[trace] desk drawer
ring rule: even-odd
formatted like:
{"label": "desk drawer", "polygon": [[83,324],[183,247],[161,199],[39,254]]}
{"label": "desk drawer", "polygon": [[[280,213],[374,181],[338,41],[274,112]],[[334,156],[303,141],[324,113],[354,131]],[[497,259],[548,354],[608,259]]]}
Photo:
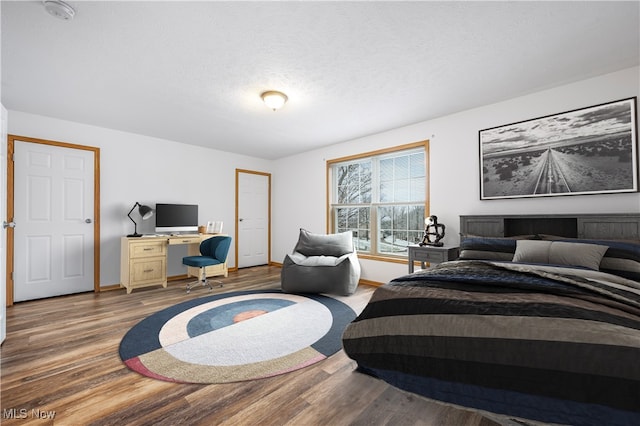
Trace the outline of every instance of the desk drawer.
{"label": "desk drawer", "polygon": [[165,280],[166,262],[166,257],[159,257],[143,260],[138,260],[132,261],[130,265],[131,279],[132,286],[134,286],[146,283],[161,283]]}
{"label": "desk drawer", "polygon": [[187,237],[173,237],[169,238],[168,243],[169,245],[186,244],[199,244],[201,240],[199,236],[189,236]]}
{"label": "desk drawer", "polygon": [[166,252],[166,240],[161,240],[159,241],[152,241],[130,242],[129,245],[129,256],[131,259],[158,256],[164,256]]}
{"label": "desk drawer", "polygon": [[447,254],[446,251],[422,250],[417,250],[415,253],[415,260],[420,261],[430,262],[437,263],[441,263],[447,260],[446,257]]}

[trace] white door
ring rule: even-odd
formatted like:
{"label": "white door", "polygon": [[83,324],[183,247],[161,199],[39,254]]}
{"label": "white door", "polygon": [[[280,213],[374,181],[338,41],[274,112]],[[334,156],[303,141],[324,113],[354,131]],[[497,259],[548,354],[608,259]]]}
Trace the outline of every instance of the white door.
{"label": "white door", "polygon": [[[7,110],[0,104],[1,121],[0,134],[0,218],[3,222],[7,222],[6,190],[7,184],[6,180],[7,176]],[[7,290],[5,278],[6,276],[6,244],[7,232],[3,225],[0,231],[0,282],[5,282],[5,286],[0,286],[0,344],[5,340],[6,334],[6,294]]]}
{"label": "white door", "polygon": [[16,140],[14,150],[14,302],[94,290],[94,216],[94,152],[66,147],[20,141]]}
{"label": "white door", "polygon": [[270,190],[270,174],[244,171],[238,171],[237,179],[238,209],[237,239],[238,253],[238,268],[268,264],[269,260]]}

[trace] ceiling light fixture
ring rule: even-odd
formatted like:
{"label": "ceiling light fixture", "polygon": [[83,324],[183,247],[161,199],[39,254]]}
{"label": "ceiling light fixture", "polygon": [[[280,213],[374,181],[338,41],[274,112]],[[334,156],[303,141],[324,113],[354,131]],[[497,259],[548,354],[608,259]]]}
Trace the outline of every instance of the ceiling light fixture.
{"label": "ceiling light fixture", "polygon": [[71,6],[60,0],[43,0],[43,4],[46,11],[51,15],[57,18],[68,21],[73,19],[75,14],[75,10]]}
{"label": "ceiling light fixture", "polygon": [[277,91],[267,91],[263,93],[262,92],[261,97],[265,104],[274,111],[280,109],[287,102],[288,98],[284,93]]}

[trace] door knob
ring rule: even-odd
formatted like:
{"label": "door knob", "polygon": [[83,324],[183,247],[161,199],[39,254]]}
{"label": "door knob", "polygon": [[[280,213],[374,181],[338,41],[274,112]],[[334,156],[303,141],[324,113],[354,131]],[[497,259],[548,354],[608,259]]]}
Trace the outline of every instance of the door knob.
{"label": "door knob", "polygon": [[9,228],[15,228],[16,224],[14,221],[9,222],[3,221],[3,227],[4,229]]}
{"label": "door knob", "polygon": [[88,219],[85,219],[85,223],[89,223],[88,224],[92,223],[92,220],[90,218],[86,218]]}

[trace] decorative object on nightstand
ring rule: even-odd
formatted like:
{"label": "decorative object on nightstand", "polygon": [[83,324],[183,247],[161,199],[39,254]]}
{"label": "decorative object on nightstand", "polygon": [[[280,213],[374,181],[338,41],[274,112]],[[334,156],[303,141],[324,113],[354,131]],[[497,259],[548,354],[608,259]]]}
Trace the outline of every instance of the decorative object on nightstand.
{"label": "decorative object on nightstand", "polygon": [[409,273],[414,273],[414,262],[419,261],[421,265],[421,269],[426,269],[426,263],[440,263],[457,259],[459,256],[459,246],[444,246],[420,245],[414,246],[408,246],[408,255],[409,259],[408,268]]}
{"label": "decorative object on nightstand", "polygon": [[127,215],[134,224],[134,233],[126,236],[129,237],[141,237],[142,235],[137,233],[137,224],[135,220],[131,216],[131,214],[138,205],[138,211],[142,219],[145,220],[153,216],[153,209],[145,205],[142,205],[137,201]]}
{"label": "decorative object on nightstand", "polygon": [[432,215],[424,219],[426,225],[422,242],[418,244],[422,246],[426,246],[424,245],[440,247],[444,245],[441,241],[445,235],[445,224],[439,224],[437,217],[438,216]]}

